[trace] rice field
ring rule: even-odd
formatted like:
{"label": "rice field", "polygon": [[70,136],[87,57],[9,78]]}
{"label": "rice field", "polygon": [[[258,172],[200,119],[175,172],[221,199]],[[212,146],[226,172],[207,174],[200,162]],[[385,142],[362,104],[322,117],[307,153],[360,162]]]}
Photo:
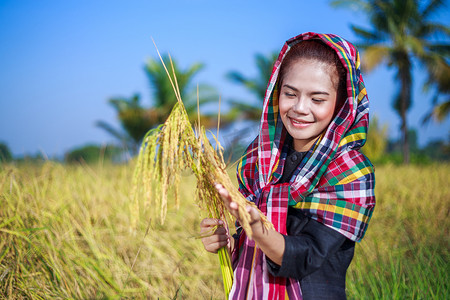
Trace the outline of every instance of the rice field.
{"label": "rice field", "polygon": [[[179,211],[170,200],[164,225],[160,223],[159,212],[141,198],[137,204],[130,197],[134,167],[133,163],[126,165],[62,165],[51,161],[40,165],[0,165],[0,299],[224,299],[224,294],[218,256],[205,251],[198,237],[200,220],[207,215],[194,201],[195,179],[187,173],[182,179]],[[365,239],[357,246],[355,256],[347,277],[348,299],[446,299],[449,294],[449,252],[450,164],[437,164],[428,166],[377,166],[376,171],[376,185],[377,205]]]}

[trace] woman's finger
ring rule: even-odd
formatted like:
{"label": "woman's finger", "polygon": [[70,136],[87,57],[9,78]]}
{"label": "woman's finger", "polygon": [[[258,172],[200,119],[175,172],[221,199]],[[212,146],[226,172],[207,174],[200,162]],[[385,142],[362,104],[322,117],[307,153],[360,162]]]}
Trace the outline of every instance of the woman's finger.
{"label": "woman's finger", "polygon": [[257,209],[249,205],[248,207],[247,205],[247,211],[249,212],[251,219],[250,223],[253,223],[261,220],[261,218],[260,214],[257,210]]}
{"label": "woman's finger", "polygon": [[238,218],[238,207],[237,203],[233,202],[229,193],[221,184],[216,184],[215,187],[224,203],[226,207],[229,211],[234,217]]}
{"label": "woman's finger", "polygon": [[218,249],[227,245],[229,241],[229,237],[225,228],[223,227],[218,227],[213,234],[213,235],[202,238],[202,242],[204,246],[205,249],[210,252],[216,253]]}
{"label": "woman's finger", "polygon": [[216,184],[215,187],[221,197],[224,202],[231,202],[231,198],[227,190],[220,184]]}
{"label": "woman's finger", "polygon": [[221,241],[223,240],[215,242],[209,243],[204,243],[204,248],[209,252],[213,253],[217,253],[217,252],[219,249],[228,245],[228,241],[227,240]]}
{"label": "woman's finger", "polygon": [[202,242],[205,244],[211,244],[223,242],[227,242],[228,240],[228,239],[227,235],[223,234],[224,235],[217,235],[215,234],[210,236],[202,238]]}
{"label": "woman's finger", "polygon": [[225,223],[220,219],[208,218],[206,218],[201,221],[200,226],[202,230],[209,230],[209,227],[220,226],[221,226]]}

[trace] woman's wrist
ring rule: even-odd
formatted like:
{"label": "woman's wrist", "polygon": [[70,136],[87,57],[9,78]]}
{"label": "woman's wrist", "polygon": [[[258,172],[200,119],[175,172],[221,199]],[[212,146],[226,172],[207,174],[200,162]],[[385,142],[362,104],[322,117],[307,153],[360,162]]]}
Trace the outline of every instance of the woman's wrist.
{"label": "woman's wrist", "polygon": [[283,235],[273,229],[266,229],[261,221],[260,221],[253,226],[252,227],[253,233],[252,237],[255,242],[262,251],[276,264],[281,265],[284,252],[285,248],[284,239]]}
{"label": "woman's wrist", "polygon": [[266,230],[263,225],[261,220],[256,220],[258,221],[255,221],[251,224],[250,224],[252,231],[252,238],[256,240],[256,239],[263,238],[264,232]]}

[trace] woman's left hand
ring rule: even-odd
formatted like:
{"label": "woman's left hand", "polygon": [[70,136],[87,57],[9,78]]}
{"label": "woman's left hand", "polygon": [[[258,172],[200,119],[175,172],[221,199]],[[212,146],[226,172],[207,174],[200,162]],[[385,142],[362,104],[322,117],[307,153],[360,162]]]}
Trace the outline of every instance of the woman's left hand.
{"label": "woman's left hand", "polygon": [[[233,201],[228,191],[220,184],[215,184],[215,187],[224,203],[229,212],[239,221],[238,207],[237,203]],[[260,226],[262,225],[260,215],[257,209],[249,205],[248,207],[247,205],[247,210],[249,213],[251,218],[249,222],[252,228],[252,231],[254,226]]]}
{"label": "woman's left hand", "polygon": [[[283,235],[282,235],[273,229],[265,230],[260,215],[257,209],[249,205],[246,210],[250,213],[250,224],[252,232],[252,238],[258,245],[261,250],[274,262],[279,265],[281,265],[285,247],[285,243]],[[240,223],[237,203],[233,201],[228,191],[220,184],[216,184],[215,187],[228,210]]]}

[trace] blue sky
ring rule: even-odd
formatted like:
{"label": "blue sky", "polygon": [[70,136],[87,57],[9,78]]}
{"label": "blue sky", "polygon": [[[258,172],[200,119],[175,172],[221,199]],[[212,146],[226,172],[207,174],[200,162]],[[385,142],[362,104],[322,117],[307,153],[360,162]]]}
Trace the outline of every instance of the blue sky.
{"label": "blue sky", "polygon": [[[146,60],[157,56],[151,37],[155,40],[161,52],[169,52],[184,67],[202,61],[207,67],[194,78],[194,83],[207,83],[216,87],[224,100],[235,97],[256,101],[246,90],[228,81],[224,75],[231,70],[237,70],[249,76],[256,75],[255,53],[267,54],[279,50],[287,39],[300,33],[310,31],[338,34],[351,41],[357,42],[348,25],[352,23],[364,26],[368,23],[364,17],[348,9],[331,7],[328,1],[209,1],[205,0],[157,1],[94,1],[0,0],[0,142],[6,142],[15,156],[40,152],[50,156],[60,156],[70,149],[90,143],[105,144],[115,140],[95,125],[96,120],[102,120],[119,127],[114,111],[107,103],[108,98],[120,96],[128,97],[139,92],[145,105],[151,105],[151,92],[143,68]],[[395,89],[393,72],[384,67],[380,67],[373,72],[364,76],[371,105],[371,115],[377,115],[381,122],[388,124],[391,137],[398,137],[399,119],[390,106]],[[410,126],[418,129],[420,145],[424,145],[429,139],[448,138],[450,129],[450,119],[440,125],[430,124],[423,129],[419,122],[424,113],[430,109],[430,95],[422,94],[423,72],[417,68],[414,74],[414,105],[408,114]],[[448,7],[435,17],[449,25],[450,13]]]}

